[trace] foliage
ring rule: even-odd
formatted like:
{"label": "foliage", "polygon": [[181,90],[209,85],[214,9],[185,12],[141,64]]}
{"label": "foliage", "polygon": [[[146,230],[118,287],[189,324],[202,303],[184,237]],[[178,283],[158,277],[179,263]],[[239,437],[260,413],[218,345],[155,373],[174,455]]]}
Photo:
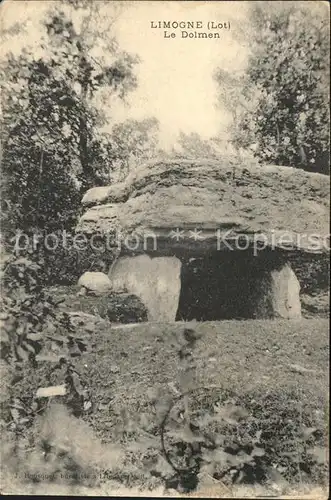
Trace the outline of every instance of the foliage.
{"label": "foliage", "polygon": [[4,285],[6,294],[2,298],[1,358],[7,363],[13,375],[10,391],[10,414],[8,414],[10,429],[18,433],[24,432],[27,425],[31,425],[36,415],[44,405],[37,399],[35,393],[33,398],[27,397],[25,402],[15,396],[15,386],[22,378],[26,372],[26,365],[30,365],[34,371],[39,363],[49,363],[50,371],[49,376],[55,372],[61,372],[66,389],[66,401],[78,414],[84,401],[79,375],[75,370],[71,360],[87,351],[89,347],[85,340],[80,337],[72,323],[68,314],[58,309],[60,303],[44,292],[39,279],[41,268],[38,263],[23,257],[13,257],[7,261],[4,273]]}
{"label": "foliage", "polygon": [[[127,399],[127,379],[123,377],[122,366],[112,355],[105,363],[105,378],[100,378],[99,372],[103,371],[102,363],[95,362],[100,358],[101,351],[92,346],[91,356],[81,357],[78,344],[70,354],[62,337],[77,337],[73,333],[45,332],[58,345],[56,354],[51,345],[46,346],[47,352],[38,357],[36,368],[29,362],[23,362],[25,379],[14,383],[15,398],[10,401],[17,423],[11,414],[4,420],[22,438],[31,432],[35,438],[27,454],[20,462],[26,463],[32,479],[38,469],[54,473],[54,482],[60,478],[58,471],[74,466],[69,480],[75,482],[86,457],[86,452],[80,453],[81,443],[77,434],[77,443],[63,443],[62,416],[52,433],[34,426],[38,412],[44,416],[44,408],[31,406],[37,401],[34,394],[41,381],[53,385],[67,380],[68,388],[73,382],[72,402],[61,395],[61,400],[69,405],[79,417],[93,425],[113,450],[115,445],[125,453],[120,469],[109,466],[103,469],[104,479],[117,480],[132,487],[133,483],[154,486],[160,484],[183,491],[194,489],[210,477],[225,484],[273,482],[322,482],[326,475],[325,424],[323,406],[309,405],[309,390],[304,399],[298,388],[293,387],[293,392],[281,387],[234,391],[228,385],[220,386],[199,387],[197,380],[198,357],[195,352],[201,337],[190,324],[175,331],[167,340],[176,350],[180,374],[175,397],[169,393],[163,384],[146,386],[147,401],[137,396],[134,390],[131,398]],[[148,379],[139,364],[133,367],[144,385]],[[45,419],[54,423],[52,408],[46,403]],[[67,358],[70,368],[65,364],[57,369],[59,355]],[[126,381],[114,393],[113,378]],[[84,326],[80,326],[80,338],[89,349],[84,332]],[[123,342],[123,360],[129,355]],[[87,476],[93,478],[93,471],[87,467]],[[147,351],[146,361],[153,351]],[[109,328],[105,332],[109,339]],[[45,398],[39,400],[44,404]]]}
{"label": "foliage", "polygon": [[[2,444],[7,467],[26,482],[57,481],[67,484],[83,484],[90,487],[96,484],[105,470],[115,469],[121,464],[121,450],[117,447],[105,449],[88,425],[77,418],[88,407],[87,395],[81,375],[75,367],[74,360],[93,345],[78,333],[68,314],[57,308],[61,302],[45,292],[40,284],[42,269],[38,262],[24,257],[13,256],[7,259],[4,274],[4,286],[6,294],[2,297],[1,310],[1,350],[2,376],[4,371],[12,376],[7,385],[7,393],[1,402],[1,423],[6,432],[2,434]],[[27,377],[32,390],[20,394],[16,387]],[[49,396],[38,397],[39,385],[46,382],[53,387],[42,388],[44,392],[50,391]],[[52,397],[52,389],[58,389],[61,382],[65,388],[65,395]]]}
{"label": "foliage", "polygon": [[184,327],[181,333],[173,333],[173,343],[176,348],[181,372],[179,383],[180,390],[176,397],[168,398],[164,393],[153,388],[148,388],[151,406],[132,413],[123,406],[114,434],[120,438],[120,443],[125,446],[127,459],[122,470],[124,476],[140,478],[150,475],[168,487],[187,492],[194,490],[209,477],[228,485],[276,482],[285,484],[289,481],[303,482],[307,480],[322,483],[326,470],[326,450],[324,442],[323,423],[315,420],[309,407],[303,409],[299,391],[284,394],[273,390],[263,392],[253,391],[241,394],[218,386],[199,387],[195,378],[196,364],[194,357],[194,349],[200,337],[193,328]]}
{"label": "foliage", "polygon": [[249,148],[260,161],[297,167],[324,173],[328,173],[329,163],[328,143],[329,133],[329,78],[328,74],[329,50],[329,30],[326,12],[324,6],[309,2],[298,4],[294,2],[253,2],[249,22],[252,28],[245,43],[250,45],[251,51],[247,67],[244,74],[235,75],[219,70],[215,76],[220,88],[220,98],[233,114],[232,140],[236,147]]}
{"label": "foliage", "polygon": [[87,271],[98,271],[107,272],[114,259],[117,254],[117,248],[110,248],[105,252],[105,246],[100,248],[94,247],[88,244],[88,240],[80,241],[78,236],[70,231],[62,230],[53,230],[51,233],[45,230],[41,231],[37,227],[25,232],[19,230],[15,231],[9,224],[7,231],[7,237],[3,243],[4,249],[11,254],[25,258],[37,260],[40,266],[39,275],[39,281],[42,286],[63,285],[75,285],[82,274]]}
{"label": "foliage", "polygon": [[146,118],[140,121],[132,119],[128,119],[123,122],[114,125],[108,141],[108,154],[115,166],[115,170],[116,180],[122,181],[140,162],[150,159],[158,153],[158,143],[159,123],[156,118]]}
{"label": "foliage", "polygon": [[[3,175],[1,179],[2,211],[2,228],[6,244],[13,243],[18,231],[22,231],[29,239],[52,236],[62,242],[64,230],[70,239],[80,213],[80,199],[87,188],[111,183],[116,177],[127,175],[133,164],[152,155],[157,145],[158,123],[155,119],[130,120],[114,125],[110,134],[103,130],[109,127],[109,109],[103,111],[117,99],[125,101],[127,94],[136,88],[137,82],[134,70],[139,58],[121,50],[113,35],[113,26],[122,8],[120,3],[111,4],[102,2],[93,3],[87,0],[63,0],[54,8],[50,7],[42,17],[40,38],[34,47],[26,47],[17,55],[10,52],[4,58],[1,69],[4,78],[2,115],[3,141]],[[92,268],[100,256],[94,252],[60,244],[52,252],[38,244],[38,254],[43,263],[43,283],[73,284],[83,272]],[[5,36],[23,36],[15,29],[8,29]]]}
{"label": "foliage", "polygon": [[215,158],[219,157],[221,151],[224,153],[224,144],[222,151],[219,144],[222,141],[215,139],[204,139],[197,133],[193,132],[189,134],[185,133],[181,131],[178,138],[177,142],[173,148],[173,154],[180,154],[186,157],[201,158]]}
{"label": "foliage", "polygon": [[194,349],[199,337],[193,328],[184,328],[183,335],[176,339],[178,348],[179,362],[182,366],[181,385],[181,394],[177,400],[166,413],[161,424],[162,442],[162,448],[166,459],[178,476],[178,485],[185,490],[194,489],[202,476],[207,473],[220,479],[230,473],[233,481],[238,478],[243,481],[247,474],[260,467],[261,458],[265,455],[264,449],[259,447],[260,433],[249,437],[248,442],[229,442],[226,435],[226,427],[237,426],[248,417],[248,412],[228,397],[218,401],[210,407],[210,399],[206,405],[206,389],[197,387],[194,378],[196,367],[194,359]]}
{"label": "foliage", "polygon": [[99,130],[104,123],[104,117],[100,106],[96,106],[96,99],[103,90],[121,99],[137,86],[133,71],[138,59],[120,50],[111,33],[111,25],[114,19],[108,19],[109,26],[99,29],[102,3],[79,2],[64,2],[48,13],[43,21],[43,36],[38,51],[25,47],[19,57],[9,53],[1,67],[6,83],[3,89],[3,169],[4,179],[2,187],[3,198],[6,202],[8,225],[23,228],[70,228],[75,223],[82,190],[102,182],[102,173],[111,169],[111,160],[108,156],[104,138]]}
{"label": "foliage", "polygon": [[329,291],[330,262],[322,256],[317,255],[307,256],[304,260],[301,256],[295,256],[290,259],[291,265],[300,283],[301,289],[301,293],[305,293],[312,296]]}

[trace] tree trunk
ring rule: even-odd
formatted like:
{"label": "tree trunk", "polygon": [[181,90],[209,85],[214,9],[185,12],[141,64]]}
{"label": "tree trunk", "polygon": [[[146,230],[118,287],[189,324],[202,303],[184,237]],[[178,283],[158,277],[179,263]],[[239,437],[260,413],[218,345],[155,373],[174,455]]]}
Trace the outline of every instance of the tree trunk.
{"label": "tree trunk", "polygon": [[[82,113],[79,120],[80,125],[79,144],[79,157],[82,171],[81,176],[82,187],[81,185],[82,192],[88,189],[93,186],[93,169],[89,161],[88,154],[88,132],[86,118]],[[88,91],[88,87],[87,83],[82,85],[82,92],[81,96],[84,109],[86,106],[87,97]]]}

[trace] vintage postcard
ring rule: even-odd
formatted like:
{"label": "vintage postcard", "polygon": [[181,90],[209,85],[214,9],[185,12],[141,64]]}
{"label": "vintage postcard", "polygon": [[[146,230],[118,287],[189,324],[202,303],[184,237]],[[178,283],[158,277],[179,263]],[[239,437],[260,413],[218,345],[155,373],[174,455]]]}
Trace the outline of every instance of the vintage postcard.
{"label": "vintage postcard", "polygon": [[330,6],[325,1],[194,1],[4,0],[1,5],[0,71],[1,75],[1,312],[0,398],[1,402],[1,493],[28,495],[239,498],[328,499],[329,453],[329,209],[330,117],[329,110]]}

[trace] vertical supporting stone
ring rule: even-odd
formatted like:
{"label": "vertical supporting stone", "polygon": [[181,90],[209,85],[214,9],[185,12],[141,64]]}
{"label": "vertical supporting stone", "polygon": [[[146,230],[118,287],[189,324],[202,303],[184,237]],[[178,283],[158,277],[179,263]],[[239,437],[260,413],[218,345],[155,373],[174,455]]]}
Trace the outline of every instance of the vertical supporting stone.
{"label": "vertical supporting stone", "polygon": [[267,272],[262,279],[261,286],[261,294],[257,304],[255,317],[260,318],[270,317],[275,318],[294,319],[301,318],[300,287],[299,282],[289,263],[285,263],[278,268]]}
{"label": "vertical supporting stone", "polygon": [[171,322],[175,321],[178,307],[181,285],[181,261],[175,257],[159,257],[151,258],[147,255],[140,255],[132,257],[123,257],[114,263],[109,272],[109,277],[112,283],[114,291],[119,291],[126,288],[129,293],[133,293],[140,298],[148,310],[148,320],[159,322]]}

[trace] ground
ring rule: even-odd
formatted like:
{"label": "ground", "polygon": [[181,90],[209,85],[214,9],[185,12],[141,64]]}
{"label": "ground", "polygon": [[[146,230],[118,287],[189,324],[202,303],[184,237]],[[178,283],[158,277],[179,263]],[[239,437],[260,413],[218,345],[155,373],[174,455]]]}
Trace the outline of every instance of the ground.
{"label": "ground", "polygon": [[[181,468],[184,462],[174,435],[178,432],[183,406],[182,392],[188,391],[192,422],[199,424],[203,431],[213,432],[225,439],[218,451],[228,450],[238,458],[262,449],[263,457],[255,460],[254,467],[243,463],[247,478],[254,486],[233,484],[231,474],[222,475],[228,464],[213,459],[204,472],[200,469],[196,492],[208,488],[224,488],[218,496],[241,496],[255,488],[264,488],[275,495],[292,491],[302,492],[326,483],[327,414],[328,394],[328,321],[324,319],[308,319],[296,321],[259,320],[161,324],[112,325],[104,321],[98,323],[98,328],[93,332],[81,325],[80,335],[89,341],[91,350],[76,358],[74,364],[83,388],[84,398],[77,418],[60,413],[57,426],[45,420],[57,445],[68,434],[66,443],[73,442],[76,450],[70,452],[87,476],[97,469],[98,481],[86,481],[79,485],[72,484],[57,471],[52,486],[59,485],[59,491],[109,494],[109,488],[125,495],[134,488],[148,489],[158,495],[165,486],[170,491],[186,491],[164,456],[164,451],[174,465]],[[26,401],[34,396],[38,385],[63,383],[63,372],[51,373],[45,362],[39,362],[38,369],[16,384],[15,395]],[[20,480],[39,472],[44,463],[38,458],[35,466],[29,453],[23,452],[16,473]],[[182,356],[184,330],[193,332],[197,339],[189,357]],[[27,488],[40,493],[47,484],[42,481]],[[10,479],[5,492],[14,492]],[[231,409],[238,408],[242,414],[237,417]],[[233,469],[240,469],[241,464],[235,461]],[[98,463],[101,454],[107,463]],[[221,419],[214,419],[216,408]],[[17,491],[23,487],[16,483]],[[55,472],[48,464],[48,471]]]}

